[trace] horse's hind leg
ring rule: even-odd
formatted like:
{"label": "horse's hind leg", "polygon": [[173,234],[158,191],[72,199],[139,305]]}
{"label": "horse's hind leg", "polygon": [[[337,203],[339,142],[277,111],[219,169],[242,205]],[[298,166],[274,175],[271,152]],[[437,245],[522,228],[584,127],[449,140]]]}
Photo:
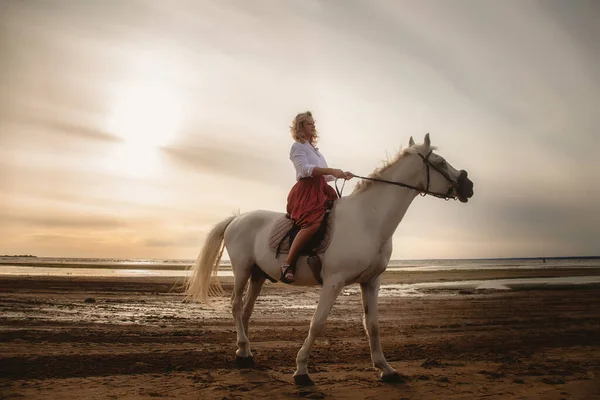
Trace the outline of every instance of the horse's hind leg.
{"label": "horse's hind leg", "polygon": [[243,293],[251,274],[253,263],[241,263],[232,261],[232,267],[234,274],[234,286],[231,300],[232,312],[236,327],[237,337],[237,344],[238,348],[236,354],[238,357],[238,363],[240,362],[239,358],[246,359],[250,358],[249,341],[244,328],[242,311]]}
{"label": "horse's hind leg", "polygon": [[[254,265],[252,270],[252,274],[250,280],[250,284],[246,294],[245,299],[243,313],[242,317],[245,334],[248,336],[249,328],[248,330],[249,321],[253,311],[255,302],[259,294],[266,279],[266,277],[262,270],[256,265]],[[250,350],[250,356],[252,355]]]}

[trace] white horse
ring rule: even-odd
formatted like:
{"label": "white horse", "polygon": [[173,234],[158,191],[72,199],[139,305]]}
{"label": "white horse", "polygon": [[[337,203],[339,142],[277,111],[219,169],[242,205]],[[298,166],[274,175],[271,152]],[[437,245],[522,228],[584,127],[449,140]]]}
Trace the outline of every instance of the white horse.
{"label": "white horse", "polygon": [[[346,285],[360,283],[364,313],[363,322],[369,341],[373,365],[381,371],[380,378],[385,381],[402,381],[401,377],[386,361],[380,344],[377,305],[381,274],[385,271],[392,253],[392,236],[413,200],[420,193],[446,198],[457,198],[464,203],[473,195],[473,185],[466,172],[455,169],[440,156],[434,153],[427,133],[423,144],[416,145],[411,136],[408,148],[398,154],[395,159],[360,182],[351,195],[336,200],[334,212],[334,232],[330,244],[321,256],[322,263],[322,291],[310,325],[309,333],[297,355],[297,368],[293,376],[297,385],[312,385],[307,368],[309,355],[316,338],[321,332],[337,297]],[[241,215],[229,217],[212,228],[194,265],[186,287],[188,297],[206,302],[210,296],[222,294],[220,283],[211,282],[211,274],[216,275],[224,245],[230,257],[234,278],[234,285],[231,303],[237,334],[237,363],[252,365],[253,361],[248,338],[248,324],[255,302],[266,278],[265,273],[278,280],[282,262],[269,247],[269,236],[276,221],[283,217],[282,213],[260,210],[256,210]],[[295,285],[312,286],[319,284],[307,264],[305,255],[298,260]],[[244,300],[243,295],[249,279],[250,283]]]}

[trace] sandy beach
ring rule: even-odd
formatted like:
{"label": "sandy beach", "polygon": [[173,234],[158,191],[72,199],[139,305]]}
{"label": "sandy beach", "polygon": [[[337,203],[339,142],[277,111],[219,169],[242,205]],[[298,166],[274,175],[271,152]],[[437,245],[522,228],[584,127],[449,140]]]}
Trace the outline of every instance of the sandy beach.
{"label": "sandy beach", "polygon": [[[582,269],[400,272],[386,273],[383,280],[390,290],[382,290],[379,304],[382,344],[389,363],[407,378],[405,384],[382,384],[371,363],[368,343],[361,324],[361,303],[357,285],[348,287],[337,301],[324,332],[316,344],[309,365],[315,387],[303,388],[293,385],[296,354],[305,338],[320,288],[301,288],[266,283],[250,324],[250,339],[257,367],[239,370],[235,365],[235,329],[226,298],[219,300],[221,308],[210,309],[203,305],[182,302],[181,278],[155,277],[52,277],[0,276],[0,397],[10,399],[131,399],[148,398],[209,399],[268,398],[411,399],[600,399],[600,284],[577,285],[523,286],[509,290],[423,287],[413,292],[393,290],[394,285],[467,280],[578,276],[600,276],[600,269]],[[224,278],[224,287],[230,294],[231,278]]]}

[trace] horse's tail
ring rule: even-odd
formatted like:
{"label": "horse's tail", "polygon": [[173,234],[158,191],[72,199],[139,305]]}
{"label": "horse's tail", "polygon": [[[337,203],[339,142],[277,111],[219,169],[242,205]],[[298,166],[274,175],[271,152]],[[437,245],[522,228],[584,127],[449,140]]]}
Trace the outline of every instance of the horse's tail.
{"label": "horse's tail", "polygon": [[[185,287],[187,299],[208,303],[210,297],[221,296],[223,293],[223,289],[217,276],[219,265],[224,249],[224,233],[229,224],[237,217],[234,215],[216,224],[209,233],[205,241],[204,245],[193,266],[191,267],[192,273],[187,279]],[[215,279],[211,283],[211,273]]]}

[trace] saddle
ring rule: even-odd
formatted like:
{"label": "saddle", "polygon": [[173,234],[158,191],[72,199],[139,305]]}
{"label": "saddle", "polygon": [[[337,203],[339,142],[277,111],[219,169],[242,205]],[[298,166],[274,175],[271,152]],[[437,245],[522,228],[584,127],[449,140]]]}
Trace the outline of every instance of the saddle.
{"label": "saddle", "polygon": [[[322,285],[321,272],[321,261],[319,255],[323,253],[328,247],[331,241],[333,234],[333,210],[335,202],[330,200],[325,203],[325,214],[318,230],[311,240],[300,252],[299,256],[309,256],[307,261],[316,280]],[[277,259],[281,253],[288,254],[294,239],[301,228],[291,218],[289,214],[287,214],[276,222],[269,236],[269,244],[271,251],[274,251]],[[277,281],[267,275],[267,278],[273,282]]]}

